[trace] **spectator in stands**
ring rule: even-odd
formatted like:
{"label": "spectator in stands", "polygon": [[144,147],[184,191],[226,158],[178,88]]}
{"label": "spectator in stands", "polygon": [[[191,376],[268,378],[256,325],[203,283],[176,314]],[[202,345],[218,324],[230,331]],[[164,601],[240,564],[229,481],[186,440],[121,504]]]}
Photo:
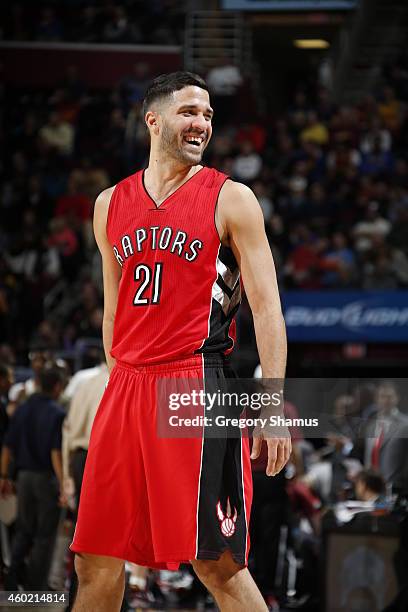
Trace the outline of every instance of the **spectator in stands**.
{"label": "spectator in stands", "polygon": [[259,175],[262,169],[262,158],[254,149],[253,144],[249,141],[245,141],[241,144],[239,153],[235,158],[233,165],[233,174],[236,179],[245,183],[248,183],[255,180]]}
{"label": "spectator in stands", "polygon": [[377,237],[386,237],[391,229],[391,222],[387,219],[381,216],[378,202],[372,201],[367,207],[364,219],[357,223],[352,230],[355,242],[355,248],[358,252],[369,251],[373,246],[373,241]]}
{"label": "spectator in stands", "polygon": [[251,142],[256,152],[262,154],[265,148],[267,135],[266,130],[264,126],[261,121],[255,121],[251,123],[245,123],[241,125],[237,131],[236,138],[236,142],[240,144],[247,141]]}
{"label": "spectator in stands", "polygon": [[270,220],[274,210],[274,208],[270,193],[264,182],[260,180],[258,180],[251,186],[257,198],[260,205],[266,222]]}
{"label": "spectator in stands", "polygon": [[49,195],[46,192],[41,178],[38,174],[34,174],[29,177],[25,199],[26,203],[35,214],[36,219],[43,231],[46,227],[53,212],[53,202]]}
{"label": "spectator in stands", "polygon": [[2,29],[3,38],[23,41],[29,39],[29,30],[27,22],[27,15],[22,4],[17,4],[13,3],[10,7],[10,15],[5,14],[4,25]]}
{"label": "spectator in stands", "polygon": [[84,193],[94,202],[98,194],[108,186],[112,182],[106,169],[102,164],[98,164],[95,160],[87,157],[85,157],[80,160],[80,167],[76,170],[82,174],[83,188]]}
{"label": "spectator in stands", "polygon": [[397,489],[408,490],[408,463],[406,459],[408,455],[408,416],[399,411],[399,395],[393,381],[382,381],[377,388],[375,405],[371,411],[371,415],[365,429],[365,438],[364,461],[366,467],[375,469],[380,471],[387,484],[391,485]]}
{"label": "spectator in stands", "polygon": [[379,472],[372,470],[363,470],[356,476],[355,487],[355,492],[357,500],[374,502],[378,504],[382,502],[385,494],[385,483],[383,477]]}
{"label": "spectator in stands", "polygon": [[330,174],[346,175],[351,169],[358,168],[361,163],[361,155],[359,151],[351,146],[349,143],[342,141],[336,141],[327,156],[327,167]]}
{"label": "spectator in stands", "polygon": [[[266,445],[264,441],[259,457],[252,462],[252,466],[254,493],[252,512],[251,530],[250,534],[252,546],[251,551],[251,557],[253,565],[253,576],[267,603],[271,606],[276,605],[275,580],[279,555],[279,547],[282,527],[287,522],[289,511],[288,496],[286,488],[285,470],[272,480],[266,476],[265,471],[267,463],[267,450]],[[297,451],[296,444],[303,438],[298,428],[291,428],[291,435],[293,447],[291,462]],[[292,419],[299,417],[295,405],[285,401],[284,412],[285,416]]]}
{"label": "spectator in stands", "polygon": [[100,21],[97,7],[91,4],[86,5],[81,7],[78,17],[78,19],[71,30],[71,40],[83,43],[95,43],[101,40],[102,37],[100,31]]}
{"label": "spectator in stands", "polygon": [[401,102],[396,99],[395,92],[392,87],[386,86],[383,91],[382,101],[378,105],[378,112],[385,125],[392,133],[397,131],[401,124],[403,111]]}
{"label": "spectator in stands", "polygon": [[315,237],[310,231],[306,225],[302,224],[297,226],[296,230],[298,243],[290,254],[285,267],[285,272],[287,280],[291,283],[293,287],[299,287],[312,289],[320,287],[320,281],[322,270],[322,263],[321,254],[325,247],[326,242]]}
{"label": "spectator in stands", "polygon": [[103,146],[106,152],[107,164],[109,174],[113,176],[121,176],[124,171],[123,165],[124,159],[124,143],[126,123],[122,112],[120,108],[114,108],[111,113],[104,137]]}
{"label": "spectator in stands", "polygon": [[63,466],[65,486],[71,491],[75,491],[76,501],[78,506],[86,456],[94,418],[108,380],[109,375],[105,360],[97,366],[91,369],[89,373],[76,387],[70,402],[68,414],[63,427]]}
{"label": "spectator in stands", "polygon": [[[14,458],[18,473],[17,478],[18,511],[17,526],[12,548],[12,559],[6,586],[9,590],[18,590],[18,584],[22,584],[27,590],[47,590],[47,580],[60,513],[60,504],[66,503],[63,491],[61,450],[62,425],[65,413],[55,401],[60,394],[63,387],[61,371],[54,367],[42,369],[40,376],[40,392],[32,396],[18,408],[11,421],[5,437],[1,459],[1,472],[0,489],[2,496],[6,496],[12,491],[12,486],[8,478],[10,458]],[[28,567],[24,568],[26,556],[29,555]]]}
{"label": "spectator in stands", "polygon": [[133,43],[140,42],[142,38],[141,32],[136,23],[130,23],[128,15],[124,6],[120,6],[110,5],[108,13],[108,18],[103,33],[103,41],[111,43]]}
{"label": "spectator in stands", "polygon": [[325,270],[322,279],[322,285],[328,287],[346,287],[351,286],[356,279],[356,265],[354,253],[349,246],[345,234],[337,231],[331,238],[329,247],[323,258],[323,266]]}
{"label": "spectator in stands", "polygon": [[318,182],[314,182],[309,188],[307,197],[306,194],[304,199],[299,208],[299,205],[295,214],[296,218],[306,221],[315,229],[320,228],[326,228],[329,217],[333,215],[334,210],[331,210],[331,203],[327,193],[323,185]]}
{"label": "spectator in stands", "polygon": [[300,140],[303,142],[311,142],[320,145],[326,145],[329,139],[329,134],[328,130],[326,126],[323,122],[319,120],[317,113],[313,111],[309,111],[307,115],[306,124],[300,134]]}
{"label": "spectator in stands", "polygon": [[288,114],[289,119],[294,126],[304,126],[306,122],[307,113],[309,112],[310,108],[309,102],[305,93],[303,90],[298,90],[295,94],[293,102],[289,109]]}
{"label": "spectator in stands", "polygon": [[376,142],[380,151],[385,152],[390,151],[392,144],[392,137],[390,131],[384,127],[380,117],[375,115],[370,119],[370,124],[366,132],[364,133],[360,142],[360,149],[362,153],[367,154],[372,153],[374,150]]}
{"label": "spectator in stands", "polygon": [[55,217],[65,217],[73,229],[79,230],[82,223],[86,223],[92,218],[92,203],[89,197],[84,193],[83,186],[83,177],[80,172],[74,171],[69,176],[67,186],[67,190],[57,201],[55,212]]}
{"label": "spectator in stands", "polygon": [[83,337],[87,338],[91,338],[100,339],[102,331],[103,313],[103,308],[97,306],[93,311],[89,313],[88,319],[82,323],[81,329],[81,333]]}
{"label": "spectator in stands", "polygon": [[126,172],[130,173],[134,172],[134,167],[143,167],[148,154],[148,139],[147,134],[141,113],[141,104],[138,100],[132,103],[126,119],[124,135],[124,155]]}
{"label": "spectator in stands", "polygon": [[[75,64],[71,64],[67,66],[63,79],[60,84],[60,87],[63,93],[65,102],[73,105],[77,105],[81,103],[86,92],[86,85],[80,76],[78,66]],[[76,120],[76,115],[74,115],[73,120]]]}
{"label": "spectator in stands", "polygon": [[1,279],[0,282],[0,337],[3,341],[10,339],[10,328],[15,326],[10,326],[11,320],[9,293],[8,288],[4,286],[3,279]]}
{"label": "spectator in stands", "polygon": [[331,99],[331,95],[329,89],[325,87],[319,87],[317,94],[316,110],[319,118],[323,121],[330,121],[331,117],[335,114],[336,110],[336,106],[335,102]]}
{"label": "spectator in stands", "polygon": [[361,284],[364,289],[394,289],[400,287],[408,286],[408,258],[402,250],[394,248],[387,244],[382,237],[378,236],[373,239],[373,249],[367,254],[368,256],[362,267],[362,273]]}
{"label": "spectator in stands", "polygon": [[355,398],[351,395],[345,394],[341,394],[335,399],[334,406],[334,412],[332,422],[333,422],[334,430],[332,434],[332,440],[336,436],[342,436],[344,444],[346,443],[354,438],[357,424],[359,419],[358,415],[358,411]]}
{"label": "spectator in stands", "polygon": [[119,85],[119,91],[124,112],[127,112],[135,102],[141,103],[143,100],[145,92],[151,78],[150,75],[150,70],[148,64],[143,61],[139,61],[134,64],[132,73],[123,78]]}
{"label": "spectator in stands", "polygon": [[101,304],[101,299],[96,287],[91,281],[85,280],[82,285],[77,296],[69,317],[76,329],[77,337],[84,337],[89,326],[89,322],[92,315]]}
{"label": "spectator in stands", "polygon": [[268,167],[269,165],[276,185],[282,185],[284,181],[284,177],[287,177],[292,166],[292,165],[297,157],[297,153],[294,144],[294,140],[288,136],[285,131],[285,133],[276,136],[276,145],[275,143],[276,150],[269,151],[268,156]]}
{"label": "spectator in stands", "polygon": [[243,78],[239,68],[226,56],[220,56],[215,66],[209,70],[206,78],[209,89],[211,93],[212,102],[217,111],[217,119],[220,125],[227,123],[231,123],[234,117],[237,97],[241,86],[243,82]]}
{"label": "spectator in stands", "polygon": [[395,212],[394,223],[390,232],[388,236],[389,243],[395,247],[401,250],[406,254],[408,253],[408,206],[406,207],[403,206],[398,208]]}
{"label": "spectator in stands", "polygon": [[306,195],[309,181],[308,178],[308,164],[303,160],[299,160],[294,165],[291,174],[288,179],[287,184],[287,203],[286,205],[289,215],[297,214],[302,208],[302,207],[306,202]]}
{"label": "spectator in stands", "polygon": [[404,49],[398,58],[394,59],[390,64],[384,66],[384,76],[387,82],[393,89],[396,93],[398,99],[405,101],[408,101],[408,78],[407,59],[405,49]]}
{"label": "spectator in stands", "polygon": [[[69,174],[66,192],[58,198],[55,213],[56,218],[63,217],[66,223],[63,228],[59,227],[55,232],[64,234],[62,239],[61,236],[55,236],[56,244],[61,252],[61,243],[65,243],[69,252],[71,257],[76,251],[79,246],[78,241],[83,242],[88,246],[92,232],[92,221],[93,205],[91,197],[87,192],[86,176],[83,171],[76,169]],[[69,256],[65,251],[63,257]],[[50,227],[53,227],[53,220]]]}
{"label": "spectator in stands", "polygon": [[37,144],[39,121],[36,113],[29,111],[24,114],[22,122],[16,129],[16,136],[15,143],[16,149],[21,150],[23,154],[27,156],[31,159],[35,157],[37,150]]}
{"label": "spectator in stands", "polygon": [[9,400],[12,405],[9,410],[12,414],[16,407],[35,393],[39,393],[40,387],[41,375],[46,363],[50,358],[50,353],[37,345],[33,345],[29,353],[30,365],[33,375],[24,382],[15,383],[9,390]]}
{"label": "spectator in stands", "polygon": [[13,383],[13,372],[11,367],[0,361],[0,451],[2,447],[4,436],[7,430],[9,421],[9,416],[7,410],[9,402],[9,396],[8,398],[9,391]]}
{"label": "spectator in stands", "polygon": [[[87,375],[77,385],[72,395],[67,416],[63,425],[62,448],[63,470],[64,488],[67,499],[71,496],[75,495],[75,512],[78,508],[83,476],[91,431],[96,412],[108,381],[109,375],[105,360],[94,368],[82,371]],[[70,591],[71,607],[77,590],[77,578],[74,570],[71,578]]]}
{"label": "spectator in stands", "polygon": [[380,137],[376,136],[373,140],[372,150],[362,155],[360,167],[360,173],[362,174],[377,175],[388,174],[393,171],[394,163],[394,158],[392,152],[388,150],[383,150]]}
{"label": "spectator in stands", "polygon": [[72,125],[66,121],[62,120],[57,112],[51,112],[48,121],[39,131],[39,136],[42,142],[51,152],[55,152],[62,156],[72,156],[74,145],[74,129]]}
{"label": "spectator in stands", "polygon": [[64,217],[56,217],[51,220],[49,225],[50,233],[47,243],[48,247],[55,248],[58,254],[62,273],[65,278],[72,282],[77,275],[78,265],[82,257],[78,237],[70,226]]}
{"label": "spectator in stands", "polygon": [[59,325],[55,321],[43,320],[39,324],[33,335],[31,340],[31,344],[37,346],[41,346],[48,352],[56,351],[60,348]]}
{"label": "spectator in stands", "polygon": [[16,362],[16,357],[13,348],[9,345],[4,343],[0,343],[0,362],[8,364],[10,364],[10,368],[11,367],[15,366]]}
{"label": "spectator in stands", "polygon": [[330,127],[331,137],[333,141],[338,143],[342,142],[353,148],[357,147],[360,140],[360,132],[361,128],[359,115],[356,106],[340,106],[337,111],[333,116],[330,123]]}
{"label": "spectator in stands", "polygon": [[61,40],[63,32],[62,25],[55,13],[54,9],[50,7],[43,7],[40,14],[40,19],[37,25],[36,34],[36,40],[40,41],[53,42]]}

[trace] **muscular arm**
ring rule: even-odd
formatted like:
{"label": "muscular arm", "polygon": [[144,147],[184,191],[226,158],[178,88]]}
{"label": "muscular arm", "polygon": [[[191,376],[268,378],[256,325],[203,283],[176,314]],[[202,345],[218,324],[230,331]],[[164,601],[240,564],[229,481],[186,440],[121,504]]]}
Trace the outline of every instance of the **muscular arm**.
{"label": "muscular arm", "polygon": [[[264,378],[283,380],[285,375],[287,348],[285,326],[282,314],[275,269],[271,251],[266,237],[262,212],[253,192],[247,187],[241,184],[227,181],[221,190],[216,220],[221,239],[232,248],[240,268],[246,292],[253,316],[257,345]],[[268,438],[268,475],[276,474],[283,468],[289,457],[291,447],[290,438]],[[254,438],[252,458],[259,456],[263,436],[262,431],[258,438]]]}
{"label": "muscular arm", "polygon": [[111,246],[108,240],[106,232],[106,225],[110,201],[114,188],[114,186],[103,191],[98,197],[95,204],[94,221],[94,232],[96,241],[102,257],[104,293],[103,339],[103,341],[108,370],[111,371],[115,363],[115,359],[111,357],[110,352],[112,345],[113,331],[115,315],[117,303],[119,282],[121,275],[121,269],[115,257]]}

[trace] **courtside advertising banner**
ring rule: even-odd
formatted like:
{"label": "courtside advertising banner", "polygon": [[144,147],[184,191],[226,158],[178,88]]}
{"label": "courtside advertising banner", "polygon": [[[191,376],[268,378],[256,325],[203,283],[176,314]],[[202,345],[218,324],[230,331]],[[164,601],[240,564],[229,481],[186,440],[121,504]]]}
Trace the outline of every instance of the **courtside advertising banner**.
{"label": "courtside advertising banner", "polygon": [[296,342],[347,342],[351,341],[372,342],[395,342],[399,343],[408,341],[408,290],[382,292],[358,291],[287,291],[282,293],[282,303],[289,341]]}

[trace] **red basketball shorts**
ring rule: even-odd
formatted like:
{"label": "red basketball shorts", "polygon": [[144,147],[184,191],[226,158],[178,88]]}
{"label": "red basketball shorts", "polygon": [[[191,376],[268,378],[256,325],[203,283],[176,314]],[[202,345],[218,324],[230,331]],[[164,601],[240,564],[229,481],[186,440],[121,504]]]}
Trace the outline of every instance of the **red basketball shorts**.
{"label": "red basketball shorts", "polygon": [[94,420],[81,492],[77,525],[70,549],[75,552],[111,556],[154,568],[177,569],[180,563],[195,559],[217,559],[228,548],[237,564],[247,565],[249,549],[249,520],[252,497],[252,481],[248,437],[215,438],[204,435],[189,438],[159,438],[156,427],[158,379],[198,379],[205,383],[230,376],[228,366],[217,356],[198,355],[189,359],[160,365],[137,367],[116,363]]}

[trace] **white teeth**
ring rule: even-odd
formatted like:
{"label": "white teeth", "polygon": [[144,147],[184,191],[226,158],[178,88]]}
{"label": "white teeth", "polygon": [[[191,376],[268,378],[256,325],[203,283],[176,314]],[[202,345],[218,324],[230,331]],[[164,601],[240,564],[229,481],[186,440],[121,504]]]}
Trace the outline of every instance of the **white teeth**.
{"label": "white teeth", "polygon": [[188,143],[192,144],[199,145],[202,143],[203,139],[199,137],[188,137],[185,139]]}

